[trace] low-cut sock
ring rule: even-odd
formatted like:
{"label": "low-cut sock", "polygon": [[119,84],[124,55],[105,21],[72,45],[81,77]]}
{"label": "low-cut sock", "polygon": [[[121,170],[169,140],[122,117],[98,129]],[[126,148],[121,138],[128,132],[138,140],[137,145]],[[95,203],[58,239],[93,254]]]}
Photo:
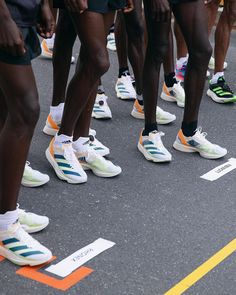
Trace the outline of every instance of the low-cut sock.
{"label": "low-cut sock", "polygon": [[124,67],[119,69],[119,73],[118,77],[121,78],[123,76],[130,75],[129,68],[128,67]]}
{"label": "low-cut sock", "polygon": [[218,72],[213,75],[211,80],[210,81],[211,84],[216,84],[217,83],[219,78],[222,77],[224,77],[224,72]]}
{"label": "low-cut sock", "polygon": [[115,31],[115,25],[113,24],[110,28],[109,33],[110,35],[110,33],[114,33]]}
{"label": "low-cut sock", "polygon": [[143,96],[142,95],[138,95],[137,93],[137,98],[138,102],[142,107],[144,105],[143,98]]}
{"label": "low-cut sock", "polygon": [[187,123],[183,121],[182,124],[181,128],[184,135],[184,136],[189,137],[193,136],[196,132],[198,124],[198,121],[193,121],[189,123]]}
{"label": "low-cut sock", "polygon": [[148,136],[150,132],[157,131],[158,131],[158,127],[157,123],[153,123],[151,124],[145,124],[145,127],[142,133],[143,136]]}
{"label": "low-cut sock", "polygon": [[72,136],[68,136],[64,134],[56,134],[55,139],[54,145],[55,144],[60,144],[64,143],[71,142],[73,141],[73,137]]}
{"label": "low-cut sock", "polygon": [[55,37],[55,33],[54,33],[51,38],[45,39],[45,41],[49,49],[53,49],[54,45]]}
{"label": "low-cut sock", "polygon": [[61,103],[57,106],[50,106],[50,114],[55,122],[59,122],[61,121],[64,109],[64,107],[65,103]]}
{"label": "low-cut sock", "polygon": [[174,86],[174,84],[177,84],[177,81],[175,76],[175,72],[171,72],[173,73],[170,73],[166,75],[164,75],[164,77],[165,83],[168,88],[170,88]]}
{"label": "low-cut sock", "polygon": [[12,211],[7,211],[6,213],[2,214],[0,214],[0,231],[4,231],[7,230],[10,225],[14,223],[18,220],[18,211],[17,209]]}
{"label": "low-cut sock", "polygon": [[75,150],[80,153],[83,154],[83,153],[87,153],[89,147],[89,143],[90,139],[89,137],[80,137],[75,141],[73,141],[73,146],[74,150]]}
{"label": "low-cut sock", "polygon": [[105,91],[103,85],[99,85],[97,90],[97,94],[101,94],[99,95],[104,94],[105,94]]}
{"label": "low-cut sock", "polygon": [[188,55],[184,57],[182,57],[178,59],[177,60],[176,62],[177,68],[183,68],[181,67],[185,64],[187,64],[188,59]]}

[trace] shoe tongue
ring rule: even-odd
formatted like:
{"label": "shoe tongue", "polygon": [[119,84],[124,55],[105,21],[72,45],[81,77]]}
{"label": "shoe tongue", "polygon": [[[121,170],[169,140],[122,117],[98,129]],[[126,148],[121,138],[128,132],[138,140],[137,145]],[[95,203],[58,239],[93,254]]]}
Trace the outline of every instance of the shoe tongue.
{"label": "shoe tongue", "polygon": [[67,140],[62,142],[64,144],[72,144],[72,141],[71,140]]}
{"label": "shoe tongue", "polygon": [[130,74],[128,70],[127,70],[123,72],[122,75],[123,76],[130,76]]}
{"label": "shoe tongue", "polygon": [[225,83],[225,80],[223,76],[222,76],[220,77],[219,77],[217,82],[220,83]]}
{"label": "shoe tongue", "polygon": [[150,131],[149,136],[150,138],[155,141],[156,140],[160,138],[160,133],[156,130],[151,132]]}

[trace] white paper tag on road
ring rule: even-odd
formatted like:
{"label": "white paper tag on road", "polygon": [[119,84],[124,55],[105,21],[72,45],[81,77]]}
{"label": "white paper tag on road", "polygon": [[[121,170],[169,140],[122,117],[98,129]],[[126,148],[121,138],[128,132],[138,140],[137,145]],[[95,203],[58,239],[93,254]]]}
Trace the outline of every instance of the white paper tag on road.
{"label": "white paper tag on road", "polygon": [[210,181],[218,180],[217,179],[219,178],[233,170],[236,169],[236,159],[234,158],[230,158],[227,162],[217,167],[205,174],[199,177]]}
{"label": "white paper tag on road", "polygon": [[57,275],[61,277],[65,277],[72,273],[75,270],[96,256],[115,245],[115,243],[101,238],[99,238],[99,239],[79,250],[74,253],[60,262],[54,265],[52,265],[46,269],[45,270],[49,272]]}

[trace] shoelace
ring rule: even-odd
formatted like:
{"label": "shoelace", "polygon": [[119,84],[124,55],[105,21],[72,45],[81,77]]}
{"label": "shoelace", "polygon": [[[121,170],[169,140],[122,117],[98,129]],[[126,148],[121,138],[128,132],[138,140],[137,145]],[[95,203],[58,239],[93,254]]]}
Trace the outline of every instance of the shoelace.
{"label": "shoelace", "polygon": [[207,134],[206,132],[202,132],[202,127],[198,127],[196,130],[195,136],[199,139],[200,139],[202,143],[212,144],[206,139]]}
{"label": "shoelace", "polygon": [[161,137],[162,137],[166,134],[163,132],[159,132],[155,131],[151,133],[154,135],[152,136],[151,137],[151,138],[155,145],[159,147],[162,146],[163,146],[161,139]]}
{"label": "shoelace", "polygon": [[20,224],[19,227],[18,226],[15,232],[16,236],[28,246],[33,247],[38,245],[38,242],[27,233],[21,226]]}
{"label": "shoelace", "polygon": [[78,162],[76,157],[74,153],[75,151],[72,146],[73,145],[69,145],[65,147],[64,148],[64,155],[65,159],[69,162],[72,168],[75,169],[78,167]]}
{"label": "shoelace", "polygon": [[219,81],[218,85],[220,85],[220,86],[224,91],[229,92],[233,94],[233,92],[229,86],[229,85],[225,83],[225,79],[224,81],[223,79]]}

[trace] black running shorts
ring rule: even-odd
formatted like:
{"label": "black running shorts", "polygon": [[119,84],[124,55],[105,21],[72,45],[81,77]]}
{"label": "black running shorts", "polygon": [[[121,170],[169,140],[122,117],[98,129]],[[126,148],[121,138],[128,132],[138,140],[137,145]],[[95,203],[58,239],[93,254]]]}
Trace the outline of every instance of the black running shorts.
{"label": "black running shorts", "polygon": [[[88,0],[88,10],[93,12],[102,13],[102,14],[106,13],[110,11],[113,11],[124,8],[126,5],[126,0]],[[65,0],[54,0],[54,2],[53,3],[55,8],[65,8],[64,1]]]}
{"label": "black running shorts", "polygon": [[0,49],[0,62],[16,65],[31,65],[31,60],[35,58],[41,54],[41,48],[39,40],[36,31],[37,30],[33,27],[27,27],[25,28],[20,28],[20,29],[22,33],[25,44],[26,53],[22,56],[13,56],[3,50]]}

